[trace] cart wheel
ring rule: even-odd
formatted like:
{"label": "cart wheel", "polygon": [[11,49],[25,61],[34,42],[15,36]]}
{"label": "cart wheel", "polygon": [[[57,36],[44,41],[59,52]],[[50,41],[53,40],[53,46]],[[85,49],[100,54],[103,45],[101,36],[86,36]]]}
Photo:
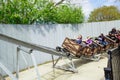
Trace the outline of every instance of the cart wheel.
{"label": "cart wheel", "polygon": [[70,52],[65,48],[61,49],[64,51],[62,52]]}
{"label": "cart wheel", "polygon": [[56,49],[56,51],[61,52],[61,47],[57,46]]}
{"label": "cart wheel", "polygon": [[67,57],[71,56],[70,55],[70,53],[68,52],[66,52]]}
{"label": "cart wheel", "polygon": [[76,55],[76,57],[80,58],[82,55]]}

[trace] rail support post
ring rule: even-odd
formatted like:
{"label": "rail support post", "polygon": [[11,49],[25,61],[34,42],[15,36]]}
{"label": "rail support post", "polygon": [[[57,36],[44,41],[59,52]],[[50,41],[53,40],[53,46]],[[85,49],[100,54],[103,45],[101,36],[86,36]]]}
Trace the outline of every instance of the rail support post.
{"label": "rail support post", "polygon": [[19,57],[20,51],[19,47],[17,47],[17,51],[16,58],[16,78],[19,79]]}
{"label": "rail support post", "polygon": [[40,76],[37,65],[37,62],[36,62],[34,54],[32,54],[32,49],[30,54],[32,58],[32,59],[35,69],[37,77],[37,80],[40,80]]}
{"label": "rail support post", "polygon": [[[54,57],[52,54],[53,67],[54,68],[63,69],[61,70],[69,71],[77,73],[78,72],[76,68],[75,67],[74,63],[71,57],[67,57],[67,61],[68,60],[71,62],[67,62],[65,59],[64,61],[68,66],[69,67],[63,66],[56,66],[56,64],[57,64],[59,60],[63,58],[62,56],[59,56],[57,60],[55,62]],[[54,72],[54,69],[53,70]]]}

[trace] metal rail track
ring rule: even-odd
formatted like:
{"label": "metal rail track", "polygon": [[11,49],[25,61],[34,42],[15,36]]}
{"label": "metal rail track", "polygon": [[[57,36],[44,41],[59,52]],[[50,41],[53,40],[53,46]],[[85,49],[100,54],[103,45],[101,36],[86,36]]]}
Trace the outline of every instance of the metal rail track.
{"label": "metal rail track", "polygon": [[47,47],[40,45],[35,44],[27,42],[13,38],[3,34],[0,34],[0,40],[6,41],[17,45],[22,46],[35,50],[42,52],[43,52],[53,55],[59,56],[68,57],[66,55],[61,53],[62,52],[59,52],[52,48]]}

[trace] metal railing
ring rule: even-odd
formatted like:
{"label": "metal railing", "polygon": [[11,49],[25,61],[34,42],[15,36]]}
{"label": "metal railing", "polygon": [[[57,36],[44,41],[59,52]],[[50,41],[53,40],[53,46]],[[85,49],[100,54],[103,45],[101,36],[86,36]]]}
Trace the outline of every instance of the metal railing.
{"label": "metal railing", "polygon": [[105,76],[105,80],[120,80],[120,67],[119,69],[120,65],[120,53],[119,55],[120,50],[120,46],[118,47],[113,49],[109,51],[108,52],[109,57],[108,60],[107,68],[104,68]]}

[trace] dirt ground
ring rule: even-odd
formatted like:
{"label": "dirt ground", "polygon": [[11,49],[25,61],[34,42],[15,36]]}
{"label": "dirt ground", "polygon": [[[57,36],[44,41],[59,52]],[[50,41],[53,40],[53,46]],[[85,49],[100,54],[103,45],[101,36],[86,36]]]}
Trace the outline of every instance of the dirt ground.
{"label": "dirt ground", "polygon": [[[40,80],[105,80],[104,77],[104,67],[108,66],[107,65],[107,60],[109,60],[105,57],[101,57],[103,58],[101,59],[97,62],[96,61],[84,60],[78,59],[80,60],[74,60],[74,62],[75,66],[78,71],[78,73],[75,73],[71,72],[58,69],[53,69],[52,66],[52,62],[47,63],[45,64],[39,65],[39,68],[38,66],[40,75]],[[33,68],[26,70],[19,73],[19,80],[37,80],[37,75],[36,77],[35,69]],[[68,59],[64,59],[60,61],[57,66],[59,65],[60,66],[67,64],[65,63],[67,60]],[[11,80],[10,78],[6,78],[5,80]]]}

